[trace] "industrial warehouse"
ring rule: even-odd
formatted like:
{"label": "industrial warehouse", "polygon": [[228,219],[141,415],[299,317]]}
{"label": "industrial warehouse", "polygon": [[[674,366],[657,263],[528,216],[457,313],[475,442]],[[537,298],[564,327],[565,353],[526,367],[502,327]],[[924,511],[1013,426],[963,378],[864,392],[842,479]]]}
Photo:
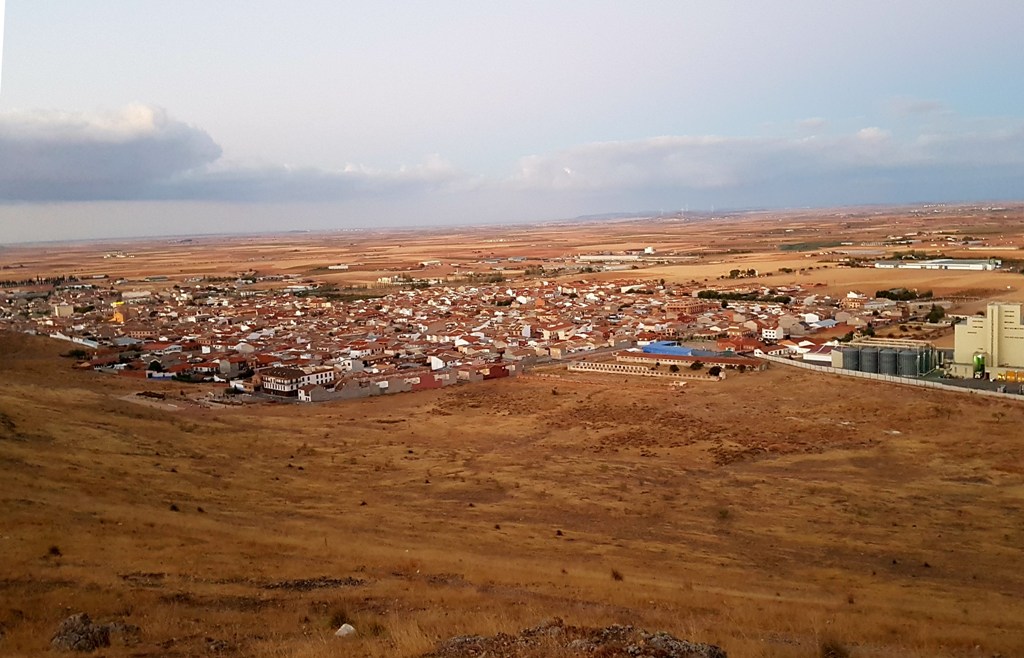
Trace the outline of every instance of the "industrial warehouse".
{"label": "industrial warehouse", "polygon": [[991,271],[1000,268],[1002,263],[999,259],[963,259],[941,258],[942,259],[919,260],[886,260],[875,262],[873,267],[883,269],[916,269],[939,270],[986,271]]}

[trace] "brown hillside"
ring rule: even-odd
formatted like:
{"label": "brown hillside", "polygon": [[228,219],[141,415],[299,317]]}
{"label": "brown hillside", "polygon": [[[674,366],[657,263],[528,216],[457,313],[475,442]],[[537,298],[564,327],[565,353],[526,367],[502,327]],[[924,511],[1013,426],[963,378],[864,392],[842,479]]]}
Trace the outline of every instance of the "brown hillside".
{"label": "brown hillside", "polygon": [[[624,624],[720,646],[731,656],[817,657],[824,642],[848,648],[853,656],[1012,656],[1024,650],[1024,405],[783,370],[733,376],[720,384],[691,383],[682,394],[660,384],[613,378],[575,378],[560,370],[445,390],[309,407],[282,405],[211,410],[180,402],[180,388],[73,371],[64,344],[18,335],[0,337],[0,655],[39,655],[66,616],[85,611],[96,621],[138,625],[140,637],[115,633],[105,656],[186,656],[211,652],[263,656],[413,656],[428,653],[448,636],[515,632],[556,616],[577,627]],[[174,407],[130,401],[142,389],[166,392]],[[356,638],[334,639],[333,630],[344,621],[358,628]]]}

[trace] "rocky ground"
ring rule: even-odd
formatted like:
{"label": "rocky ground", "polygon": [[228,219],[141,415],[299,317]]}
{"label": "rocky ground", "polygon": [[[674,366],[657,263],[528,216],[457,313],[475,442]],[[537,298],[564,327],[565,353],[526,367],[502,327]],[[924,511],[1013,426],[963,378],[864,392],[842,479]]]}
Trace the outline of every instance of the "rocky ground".
{"label": "rocky ground", "polygon": [[475,635],[454,637],[440,644],[435,651],[425,654],[423,658],[529,658],[543,656],[584,656],[600,658],[630,657],[635,658],[726,658],[726,653],[715,645],[696,643],[678,639],[665,632],[651,633],[632,626],[615,625],[602,628],[591,628],[566,625],[561,619],[556,619],[513,635],[502,633],[487,637]]}

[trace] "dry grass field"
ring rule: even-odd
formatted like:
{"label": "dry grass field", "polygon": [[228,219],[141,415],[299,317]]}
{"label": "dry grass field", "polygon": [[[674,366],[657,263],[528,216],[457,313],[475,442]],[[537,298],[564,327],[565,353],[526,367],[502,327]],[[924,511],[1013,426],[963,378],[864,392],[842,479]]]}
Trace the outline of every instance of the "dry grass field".
{"label": "dry grass field", "polygon": [[[776,368],[673,391],[663,384],[549,371],[439,391],[305,407],[280,404],[246,408],[155,408],[121,399],[140,390],[140,383],[72,370],[57,343],[8,334],[0,339],[0,655],[41,655],[62,618],[81,610],[102,621],[120,620],[141,627],[140,643],[103,650],[105,656],[418,656],[449,635],[517,630],[556,615],[576,624],[628,623],[722,646],[733,656],[818,657],[823,641],[840,643],[855,657],[1020,656],[1024,650],[1024,405]],[[357,639],[335,640],[332,629],[344,620],[360,629]],[[146,387],[178,396],[178,386],[152,383]]]}

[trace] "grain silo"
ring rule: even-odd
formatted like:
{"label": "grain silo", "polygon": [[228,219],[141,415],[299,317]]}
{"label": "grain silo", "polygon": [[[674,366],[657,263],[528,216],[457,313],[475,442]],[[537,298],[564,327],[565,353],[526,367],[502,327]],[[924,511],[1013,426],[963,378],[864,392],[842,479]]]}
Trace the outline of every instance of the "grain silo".
{"label": "grain silo", "polygon": [[875,347],[864,347],[860,349],[860,369],[862,372],[873,373],[878,373],[878,362],[879,348]]}
{"label": "grain silo", "polygon": [[914,349],[904,349],[899,351],[898,356],[898,374],[902,377],[915,377],[921,374],[921,363],[924,352]]}
{"label": "grain silo", "polygon": [[898,373],[898,364],[897,353],[896,349],[886,348],[879,351],[878,360],[878,373],[885,375],[896,376]]}
{"label": "grain silo", "polygon": [[856,347],[849,346],[841,348],[843,369],[856,371],[860,369],[860,350]]}

